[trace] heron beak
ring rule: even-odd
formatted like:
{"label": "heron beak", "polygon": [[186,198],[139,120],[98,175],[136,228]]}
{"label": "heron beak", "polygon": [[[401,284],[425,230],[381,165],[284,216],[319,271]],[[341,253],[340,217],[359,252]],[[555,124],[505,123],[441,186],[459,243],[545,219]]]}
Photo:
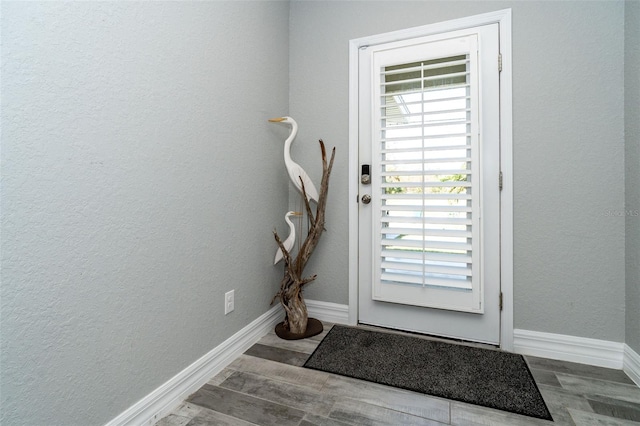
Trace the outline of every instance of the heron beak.
{"label": "heron beak", "polygon": [[277,118],[275,118],[267,120],[270,122],[281,122],[285,120],[285,118],[281,117]]}
{"label": "heron beak", "polygon": [[293,214],[291,215],[296,216],[301,216],[304,214],[301,212],[293,212]]}

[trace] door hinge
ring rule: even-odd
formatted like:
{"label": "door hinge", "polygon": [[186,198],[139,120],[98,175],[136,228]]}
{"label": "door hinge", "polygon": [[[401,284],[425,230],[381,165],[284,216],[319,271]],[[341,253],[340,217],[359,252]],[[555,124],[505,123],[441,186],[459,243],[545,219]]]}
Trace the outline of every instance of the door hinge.
{"label": "door hinge", "polygon": [[502,190],[503,188],[503,174],[500,170],[499,175],[499,190]]}
{"label": "door hinge", "polygon": [[500,53],[498,56],[498,71],[501,72],[502,70],[502,56]]}
{"label": "door hinge", "polygon": [[499,310],[502,311],[503,309],[503,294],[504,293],[500,292],[499,297]]}

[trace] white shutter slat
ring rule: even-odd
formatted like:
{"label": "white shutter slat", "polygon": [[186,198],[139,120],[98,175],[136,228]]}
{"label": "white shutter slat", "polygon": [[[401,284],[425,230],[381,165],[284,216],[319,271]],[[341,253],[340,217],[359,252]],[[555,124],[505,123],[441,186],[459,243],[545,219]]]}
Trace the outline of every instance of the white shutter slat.
{"label": "white shutter slat", "polygon": [[403,262],[383,261],[381,266],[387,270],[392,270],[397,273],[410,272],[408,273],[425,272],[425,270],[430,274],[437,274],[464,277],[468,277],[472,276],[472,272],[470,268],[464,267],[451,267],[434,264],[424,264],[420,262],[409,263]]}
{"label": "white shutter slat", "polygon": [[423,240],[393,239],[389,239],[381,238],[381,246],[386,247],[398,247],[427,249],[436,251],[441,250],[445,250],[456,251],[460,253],[471,251],[472,247],[471,243],[452,242],[446,241]]}
{"label": "white shutter slat", "polygon": [[[455,114],[467,113],[471,111],[469,108],[458,108],[450,109],[434,108],[427,110],[421,112],[405,114],[402,114],[402,118],[408,121],[413,118],[429,117],[434,115]],[[424,105],[424,102],[406,102],[402,104],[405,106],[420,105]],[[389,115],[382,114],[382,119],[391,118],[396,118],[399,114]],[[385,113],[387,109],[391,110],[391,108],[382,108]]]}
{"label": "white shutter slat", "polygon": [[422,276],[387,273],[386,272],[381,275],[382,280],[394,283],[413,284],[423,286],[435,286],[469,291],[472,289],[472,285],[466,280],[446,279]]}
{"label": "white shutter slat", "polygon": [[436,252],[405,251],[401,253],[397,250],[385,249],[381,251],[381,257],[388,258],[396,260],[397,258],[422,260],[429,261],[447,262],[452,264],[463,263],[472,264],[472,257],[467,254],[448,253]]}
{"label": "white shutter slat", "polygon": [[[472,238],[472,232],[464,230],[446,229],[418,228],[389,227],[388,227],[381,230],[381,234],[386,235],[413,235],[434,236],[439,236],[461,238]],[[416,232],[421,232],[421,234],[416,234]]]}
{"label": "white shutter slat", "polygon": [[432,151],[446,151],[467,150],[472,148],[467,145],[431,145],[424,147],[418,148],[414,147],[407,143],[401,145],[402,141],[388,141],[386,145],[390,145],[380,150],[380,154],[413,153],[428,153]]}
{"label": "white shutter slat", "polygon": [[392,216],[401,212],[405,212],[408,214],[415,212],[436,213],[472,213],[472,207],[462,206],[444,206],[422,205],[387,205],[382,208],[382,213],[390,212]]}
{"label": "white shutter slat", "polygon": [[[473,196],[470,194],[455,194],[447,193],[445,194],[429,194],[429,197],[425,200],[431,200],[435,201],[446,200],[446,201],[453,200],[470,200]],[[422,200],[425,198],[423,194],[384,194],[380,196],[384,200],[390,200],[388,201],[396,200],[400,201],[405,200]],[[384,204],[387,206],[396,204]]]}
{"label": "white shutter slat", "polygon": [[382,183],[380,187],[384,188],[419,188],[444,187],[448,188],[457,187],[471,187],[473,182],[467,181],[456,181],[434,182],[430,182],[398,182]]}
{"label": "white shutter slat", "polygon": [[412,66],[397,68],[391,68],[384,71],[384,75],[390,75],[405,74],[411,72],[417,72],[424,70],[437,69],[458,65],[466,65],[469,61],[465,59],[460,59],[444,62],[439,62],[432,64],[428,65]]}
{"label": "white shutter slat", "polygon": [[[427,220],[430,225],[449,225],[454,226],[471,225],[473,221],[469,218],[457,218],[448,216],[446,217],[428,217]],[[419,223],[420,224],[424,223],[425,219],[426,218],[418,217],[396,216],[388,215],[380,221],[385,227],[385,224],[407,224],[407,225]]]}
{"label": "white shutter slat", "polygon": [[[471,176],[471,170],[463,169],[426,169],[422,171],[422,176],[435,175],[441,176],[448,175],[462,175]],[[405,170],[396,170],[398,171],[383,172],[379,174],[382,176],[416,176],[416,172],[421,170]],[[423,163],[413,163],[416,164],[425,164]]]}
{"label": "white shutter slat", "polygon": [[462,117],[462,119],[440,120],[426,121],[421,124],[396,124],[388,126],[384,126],[380,129],[387,131],[410,130],[414,129],[417,130],[422,130],[432,128],[436,128],[442,126],[465,125],[469,124],[471,122]]}
{"label": "white shutter slat", "polygon": [[[417,164],[421,164],[426,163],[426,164],[437,163],[465,163],[470,162],[472,158],[468,156],[464,156],[460,157],[434,158],[419,158],[412,160],[402,159],[404,160],[383,160],[379,163],[384,166],[387,165]],[[461,168],[461,170],[467,170],[462,168]]]}
{"label": "white shutter slat", "polygon": [[[423,137],[421,137],[421,140],[426,141],[435,140],[445,138],[465,138],[473,135],[470,133],[459,132],[457,133],[447,133],[430,135],[426,135]],[[416,136],[407,136],[403,137],[399,137],[391,138],[381,137],[379,140],[382,142],[388,142],[405,141],[416,140]]]}
{"label": "white shutter slat", "polygon": [[[416,101],[403,102],[404,105],[423,105],[428,106],[434,103],[440,103],[454,101],[470,101],[470,97],[466,95],[456,96],[448,96],[438,97],[433,95],[429,98]],[[381,97],[380,107],[384,110],[384,108],[397,107],[397,104],[395,98],[400,95],[410,95],[423,94],[425,90],[417,89],[416,90],[408,91],[404,93],[399,93],[387,94]],[[438,89],[445,94],[449,92]],[[464,102],[465,106],[469,102]]]}
{"label": "white shutter slat", "polygon": [[[384,82],[380,85],[385,88],[396,86],[407,85],[414,83],[422,83],[424,82],[441,80],[444,78],[440,75],[436,75],[434,76],[430,76],[424,77],[414,78],[403,80],[393,80],[386,82]],[[452,79],[456,77],[466,77],[470,74],[466,72],[459,72],[447,74],[447,78]],[[395,94],[395,91],[387,91],[387,93],[391,93]],[[383,74],[384,76],[388,76],[390,74]]]}

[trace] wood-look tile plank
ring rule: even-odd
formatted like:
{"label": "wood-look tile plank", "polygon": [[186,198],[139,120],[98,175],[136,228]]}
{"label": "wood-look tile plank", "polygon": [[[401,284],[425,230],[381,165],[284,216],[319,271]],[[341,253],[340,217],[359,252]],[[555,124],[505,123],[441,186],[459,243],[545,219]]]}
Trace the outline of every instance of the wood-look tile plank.
{"label": "wood-look tile plank", "polygon": [[569,413],[567,408],[559,408],[559,409],[551,411],[551,414],[553,418],[554,424],[560,426],[578,426],[574,422]]}
{"label": "wood-look tile plank", "polygon": [[469,404],[451,401],[451,425],[464,425],[507,426],[557,426],[560,424],[549,421],[520,415],[513,413],[488,408]]}
{"label": "wood-look tile plank", "polygon": [[558,387],[562,387],[556,376],[555,372],[547,370],[543,370],[534,368],[529,368],[535,381],[539,385],[541,384]]}
{"label": "wood-look tile plank", "polygon": [[564,388],[548,385],[538,384],[539,389],[554,420],[557,424],[574,426],[574,423],[567,409],[569,407],[586,411],[592,411],[591,408],[585,398],[563,389]]}
{"label": "wood-look tile plank", "polygon": [[223,382],[225,380],[232,374],[236,371],[235,370],[227,368],[225,368],[219,373],[210,379],[207,383],[211,385],[216,386]]}
{"label": "wood-look tile plank", "polygon": [[191,418],[189,417],[185,417],[173,414],[171,414],[158,421],[154,426],[185,426],[190,422]]}
{"label": "wood-look tile plank", "polygon": [[630,385],[609,381],[563,374],[557,372],[557,376],[563,388],[571,392],[587,396],[592,395],[602,395],[621,400],[634,403],[640,403],[640,388],[634,385]]}
{"label": "wood-look tile plank", "polygon": [[594,413],[582,411],[570,408],[568,410],[576,425],[583,426],[636,426],[640,425],[640,422],[637,422],[610,417]]}
{"label": "wood-look tile plank", "polygon": [[245,354],[291,365],[298,366],[302,366],[306,361],[309,356],[309,354],[294,351],[287,349],[260,344],[255,344],[247,350]]}
{"label": "wood-look tile plank", "polygon": [[621,370],[613,369],[582,364],[565,361],[555,360],[530,356],[524,356],[531,368],[551,371],[555,372],[609,381],[622,383],[634,386],[634,382]]}
{"label": "wood-look tile plank", "polygon": [[219,386],[270,401],[295,408],[306,412],[323,416],[327,416],[334,402],[333,397],[322,392],[306,387],[269,379],[263,376],[256,375],[251,373],[236,372]]}
{"label": "wood-look tile plank", "polygon": [[595,413],[626,420],[630,420],[640,422],[640,404],[620,400],[601,396],[592,396],[587,399],[590,406]]}
{"label": "wood-look tile plank", "polygon": [[290,340],[282,339],[274,334],[270,333],[262,337],[258,342],[259,344],[286,349],[307,354],[311,354],[317,348],[319,341],[310,339]]}
{"label": "wood-look tile plank", "polygon": [[255,426],[257,423],[252,423],[215,411],[203,408],[200,413],[191,420],[186,426]]}
{"label": "wood-look tile plank", "polygon": [[323,389],[325,392],[338,398],[350,398],[370,404],[409,414],[426,418],[445,423],[449,422],[450,404],[447,400],[401,389],[332,374],[327,380]]}
{"label": "wood-look tile plank", "polygon": [[325,373],[268,360],[247,355],[242,355],[228,365],[228,368],[248,373],[252,373],[284,382],[296,384],[312,388],[312,389],[321,390],[330,375]]}
{"label": "wood-look tile plank", "polygon": [[578,409],[584,411],[592,411],[592,410],[587,400],[581,395],[577,395],[574,393],[565,389],[547,385],[540,384],[538,387],[549,410],[552,411],[552,408],[567,407]]}
{"label": "wood-look tile plank", "polygon": [[306,414],[299,426],[348,426],[351,424],[342,422],[337,420],[310,414]]}
{"label": "wood-look tile plank", "polygon": [[199,414],[199,413],[203,408],[199,406],[191,404],[185,401],[183,401],[180,405],[173,410],[172,413],[180,416],[187,417],[191,418]]}
{"label": "wood-look tile plank", "polygon": [[378,406],[351,399],[342,399],[335,404],[329,416],[332,419],[338,420],[350,424],[363,425],[396,426],[400,425],[407,426],[436,426],[445,424],[436,421],[392,410]]}
{"label": "wood-look tile plank", "polygon": [[219,387],[206,384],[188,398],[188,402],[192,403],[229,416],[249,422],[267,426],[272,425],[277,426],[298,425],[304,416],[304,412],[284,405],[275,403],[244,394]]}

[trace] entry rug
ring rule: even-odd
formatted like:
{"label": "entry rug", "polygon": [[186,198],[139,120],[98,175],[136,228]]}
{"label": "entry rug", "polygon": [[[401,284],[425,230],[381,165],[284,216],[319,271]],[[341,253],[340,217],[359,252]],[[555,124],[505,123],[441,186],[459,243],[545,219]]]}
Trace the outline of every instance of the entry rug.
{"label": "entry rug", "polygon": [[547,420],[553,420],[523,357],[512,353],[429,340],[416,337],[335,325],[306,362],[304,367],[418,392],[430,395],[492,408]]}

